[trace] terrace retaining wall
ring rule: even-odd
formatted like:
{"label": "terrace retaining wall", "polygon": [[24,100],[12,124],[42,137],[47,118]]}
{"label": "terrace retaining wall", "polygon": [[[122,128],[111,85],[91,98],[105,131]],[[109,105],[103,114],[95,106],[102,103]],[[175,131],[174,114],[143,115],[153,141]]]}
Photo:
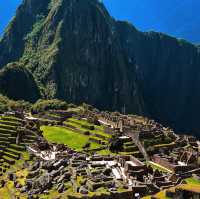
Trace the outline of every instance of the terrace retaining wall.
{"label": "terrace retaining wall", "polygon": [[89,196],[68,196],[69,199],[123,199],[121,198],[125,199],[129,199],[134,198],[134,195],[132,191],[128,191],[126,192],[114,193],[106,194],[102,194],[98,196],[99,195]]}

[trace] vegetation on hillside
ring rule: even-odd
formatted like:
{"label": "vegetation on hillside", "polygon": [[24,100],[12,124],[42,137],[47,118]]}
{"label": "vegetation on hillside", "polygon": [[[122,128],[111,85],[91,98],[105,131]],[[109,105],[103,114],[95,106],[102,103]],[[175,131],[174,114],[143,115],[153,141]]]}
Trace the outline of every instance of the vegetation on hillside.
{"label": "vegetation on hillside", "polygon": [[21,100],[23,101],[17,101],[11,100],[7,97],[4,96],[0,94],[0,113],[7,112],[5,111],[18,110],[29,110],[31,106],[32,105],[28,102]]}
{"label": "vegetation on hillside", "polygon": [[9,97],[15,100],[22,100],[22,99],[27,101],[34,102],[38,99],[40,98],[40,93],[35,81],[31,73],[24,67],[19,63],[11,63],[13,64],[8,64],[6,67],[1,70],[0,71],[0,93]]}
{"label": "vegetation on hillside", "polygon": [[32,107],[31,112],[35,114],[41,112],[51,110],[64,110],[68,108],[68,106],[66,102],[65,101],[57,100],[59,99],[45,100],[41,99],[37,101]]}

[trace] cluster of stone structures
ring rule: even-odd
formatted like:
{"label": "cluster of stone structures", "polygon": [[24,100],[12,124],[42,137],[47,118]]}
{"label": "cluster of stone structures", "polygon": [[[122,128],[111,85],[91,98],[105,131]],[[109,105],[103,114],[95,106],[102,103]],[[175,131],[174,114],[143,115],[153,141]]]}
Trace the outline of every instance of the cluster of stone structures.
{"label": "cluster of stone structures", "polygon": [[[115,198],[116,194],[123,193],[125,198],[135,198],[147,195],[155,194],[161,190],[176,186],[182,183],[184,179],[190,177],[194,174],[200,175],[199,162],[199,148],[195,138],[184,136],[177,136],[171,129],[165,128],[161,125],[151,120],[144,119],[136,116],[125,116],[118,113],[112,113],[91,111],[87,111],[82,115],[74,115],[80,120],[87,120],[95,124],[103,124],[105,133],[113,136],[117,134],[122,141],[129,144],[124,146],[134,148],[140,152],[136,154],[137,158],[132,154],[124,154],[104,156],[102,155],[90,155],[86,153],[79,153],[72,150],[65,146],[49,144],[43,138],[39,139],[33,144],[28,147],[29,152],[38,157],[38,161],[31,167],[25,186],[21,188],[21,192],[27,192],[30,196],[35,194],[46,193],[48,194],[51,189],[55,189],[60,193],[67,191],[69,189],[73,189],[73,193],[82,194],[83,198],[90,193],[98,193],[100,189],[104,189],[114,196],[110,198]],[[155,169],[154,164],[165,167],[166,171]],[[62,123],[63,119],[61,116],[60,121],[56,120]],[[71,117],[71,114],[64,119]],[[148,160],[149,164],[144,163]]]}
{"label": "cluster of stone structures", "polygon": [[[188,136],[177,136],[171,129],[166,128],[152,120],[137,116],[129,116],[118,113],[101,112],[95,109],[91,109],[80,114],[70,111],[50,111],[37,117],[27,116],[16,114],[8,120],[11,127],[17,121],[15,128],[15,137],[11,139],[18,148],[25,145],[30,154],[35,156],[36,160],[29,168],[29,173],[27,177],[25,187],[17,186],[21,193],[28,193],[29,198],[42,193],[49,194],[53,190],[63,193],[68,192],[68,198],[74,199],[79,197],[86,198],[92,193],[95,199],[100,199],[107,198],[116,199],[123,197],[126,199],[135,198],[139,198],[146,195],[152,195],[162,190],[182,184],[185,179],[194,175],[200,179],[200,144],[194,137]],[[95,142],[101,145],[100,149],[91,151],[77,152],[71,149],[67,146],[48,143],[42,136],[40,129],[41,125],[61,126],[63,127],[90,137],[90,142]],[[96,152],[103,149],[109,149],[109,145],[115,137],[123,143],[122,147],[122,151],[118,151],[116,155],[98,155]],[[90,132],[96,130],[96,125],[103,127],[103,133]],[[2,116],[0,122],[0,128],[7,128],[3,122],[7,116]],[[80,130],[77,126],[80,125],[77,121],[87,121],[90,125],[81,124]],[[4,157],[7,152],[6,146],[3,150]],[[177,194],[180,192],[172,193],[169,190],[168,194]],[[70,120],[73,116],[76,120]],[[12,132],[8,128],[6,132]]]}
{"label": "cluster of stone structures", "polygon": [[[84,116],[89,120],[92,118],[98,118],[98,122],[99,121],[106,126],[105,131],[115,134],[116,132],[120,132],[121,134],[131,138],[140,151],[140,152],[144,157],[144,159],[167,169],[173,173],[173,177],[168,176],[169,178],[168,186],[173,186],[182,182],[183,179],[192,176],[192,174],[200,175],[200,150],[199,143],[197,139],[191,136],[181,135],[176,135],[171,129],[163,127],[162,125],[152,120],[136,116],[132,116],[122,115],[118,113],[114,113],[93,111],[87,111]],[[153,180],[150,181],[153,182]]]}
{"label": "cluster of stone structures", "polygon": [[[78,153],[62,145],[57,145],[49,144],[42,139],[29,147],[30,152],[36,155],[39,159],[29,169],[29,173],[24,187],[20,188],[21,192],[27,192],[30,197],[35,194],[47,193],[54,187],[60,193],[72,188],[74,193],[78,193],[85,196],[92,192],[94,193],[103,188],[111,193],[115,194],[123,192],[125,198],[137,196],[137,197],[156,193],[161,190],[178,184],[177,180],[174,180],[173,174],[168,175],[153,169],[150,165],[149,167],[132,156],[122,156],[118,155],[116,156],[88,155],[85,153]],[[51,156],[56,152],[56,155]]]}
{"label": "cluster of stone structures", "polygon": [[[189,177],[194,173],[200,174],[198,170],[191,173],[186,173],[179,175],[175,173],[165,173],[144,164],[134,157],[132,156],[122,156],[118,155],[116,156],[88,155],[84,153],[78,153],[62,145],[50,145],[43,140],[34,144],[29,148],[31,153],[34,153],[39,159],[29,169],[29,174],[27,178],[26,185],[20,189],[22,193],[27,192],[30,197],[35,194],[48,193],[52,188],[56,189],[60,194],[72,188],[74,193],[78,193],[86,197],[90,192],[94,193],[103,188],[113,194],[122,193],[123,191],[123,197],[127,198],[134,198],[142,196],[155,194],[161,190],[176,186],[176,185],[181,184],[182,180]],[[56,156],[50,155],[51,159],[47,159],[48,156],[56,151]],[[44,151],[46,151],[46,157],[44,157]]]}

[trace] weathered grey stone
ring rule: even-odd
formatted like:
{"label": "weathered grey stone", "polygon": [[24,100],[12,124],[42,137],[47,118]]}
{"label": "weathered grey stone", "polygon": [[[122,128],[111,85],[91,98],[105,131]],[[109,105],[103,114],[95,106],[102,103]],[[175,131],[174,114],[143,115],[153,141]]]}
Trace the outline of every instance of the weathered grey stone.
{"label": "weathered grey stone", "polygon": [[64,187],[65,188],[63,183],[59,185],[58,188],[58,192],[61,193],[64,191]]}
{"label": "weathered grey stone", "polygon": [[23,164],[24,169],[25,168],[28,168],[29,166],[29,164],[26,160]]}
{"label": "weathered grey stone", "polygon": [[34,170],[30,172],[29,173],[27,177],[28,178],[33,178],[39,175],[40,171],[39,167],[37,170]]}
{"label": "weathered grey stone", "polygon": [[43,191],[47,189],[51,188],[52,184],[52,177],[48,174],[46,174],[42,176],[41,177],[34,181],[34,186],[32,186],[36,189],[41,189],[39,190]]}
{"label": "weathered grey stone", "polygon": [[62,166],[66,166],[68,162],[66,159],[62,159],[53,164],[53,167],[56,169],[60,168]]}
{"label": "weathered grey stone", "polygon": [[27,186],[23,186],[20,190],[21,193],[23,193],[27,192],[28,188],[27,190]]}
{"label": "weathered grey stone", "polygon": [[33,184],[32,180],[27,180],[26,182],[26,186],[28,190],[32,188]]}
{"label": "weathered grey stone", "polygon": [[116,192],[118,190],[114,187],[112,188],[110,188],[109,191],[112,192]]}
{"label": "weathered grey stone", "polygon": [[4,181],[6,180],[1,180],[0,182],[0,186],[3,187],[4,187],[6,182]]}
{"label": "weathered grey stone", "polygon": [[61,175],[57,181],[57,183],[62,183],[66,178],[66,174],[63,174],[62,177]]}
{"label": "weathered grey stone", "polygon": [[40,166],[40,162],[38,161],[37,160],[33,166],[32,166],[31,170],[33,171],[37,170]]}
{"label": "weathered grey stone", "polygon": [[108,168],[104,170],[103,173],[104,175],[109,176],[110,176],[110,175],[112,171],[110,168]]}
{"label": "weathered grey stone", "polygon": [[28,199],[34,199],[33,195],[31,194],[29,194],[28,197]]}
{"label": "weathered grey stone", "polygon": [[41,193],[41,190],[40,189],[35,189],[30,191],[29,190],[28,195],[31,195],[29,196],[37,194]]}
{"label": "weathered grey stone", "polygon": [[54,178],[60,174],[60,170],[53,170],[50,174],[50,176]]}
{"label": "weathered grey stone", "polygon": [[18,182],[15,186],[17,189],[22,188],[22,185],[19,183]]}
{"label": "weathered grey stone", "polygon": [[42,169],[48,170],[49,172],[53,170],[53,161],[44,161],[46,162],[42,162]]}
{"label": "weathered grey stone", "polygon": [[85,195],[88,194],[88,191],[85,186],[81,186],[79,190],[79,194],[80,193]]}
{"label": "weathered grey stone", "polygon": [[8,179],[12,181],[16,180],[16,175],[12,173],[9,173],[8,175]]}

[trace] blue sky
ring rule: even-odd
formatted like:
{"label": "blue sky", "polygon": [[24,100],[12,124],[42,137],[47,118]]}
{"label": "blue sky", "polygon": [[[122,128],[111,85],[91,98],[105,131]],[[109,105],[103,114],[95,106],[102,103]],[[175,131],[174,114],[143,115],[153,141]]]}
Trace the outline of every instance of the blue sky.
{"label": "blue sky", "polygon": [[12,16],[14,16],[17,6],[21,3],[21,0],[0,0],[0,14],[1,12],[0,17],[0,33],[2,33],[5,28],[10,20],[11,20]]}
{"label": "blue sky", "polygon": [[147,31],[152,30],[162,32],[181,38],[197,43],[200,43],[200,17],[199,13],[200,7],[200,0],[104,0],[104,4],[105,3],[112,16],[118,19],[130,21],[134,26],[143,31]]}
{"label": "blue sky", "polygon": [[[153,30],[163,32],[177,37],[186,39],[195,42],[200,43],[200,17],[199,13],[200,7],[200,0],[103,0],[111,15],[117,19],[126,20],[130,22],[140,30],[145,31]],[[22,0],[0,0],[0,33],[1,33],[15,13],[16,8]]]}

